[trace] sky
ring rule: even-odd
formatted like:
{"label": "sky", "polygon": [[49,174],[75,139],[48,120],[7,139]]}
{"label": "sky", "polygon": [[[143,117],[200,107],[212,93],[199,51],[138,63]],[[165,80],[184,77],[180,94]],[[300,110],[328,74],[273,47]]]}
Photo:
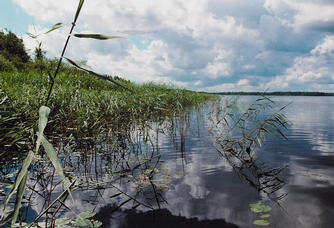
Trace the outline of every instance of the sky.
{"label": "sky", "polygon": [[[72,38],[64,56],[77,60],[84,61],[97,72],[119,76],[139,83],[151,81],[166,83],[193,90],[213,92],[226,91],[311,91],[334,92],[334,0],[193,0],[189,1],[179,0],[86,0],[75,28],[76,33],[97,33],[122,36],[125,38],[102,41]],[[32,51],[38,42],[24,33],[40,34],[50,29],[54,24],[61,22],[67,24],[63,28],[38,37],[48,57],[59,57],[76,10],[79,0],[0,0],[0,27],[9,29],[23,38],[26,48]]]}

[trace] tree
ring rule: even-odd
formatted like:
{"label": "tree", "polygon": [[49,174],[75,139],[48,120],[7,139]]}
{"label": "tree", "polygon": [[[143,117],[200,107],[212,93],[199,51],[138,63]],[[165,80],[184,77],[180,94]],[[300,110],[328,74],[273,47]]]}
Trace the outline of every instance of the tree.
{"label": "tree", "polygon": [[36,60],[43,60],[45,57],[46,51],[43,51],[41,47],[42,43],[40,41],[38,47],[36,47],[34,51],[34,55]]}
{"label": "tree", "polygon": [[30,58],[25,49],[23,42],[23,40],[19,38],[15,34],[10,31],[7,33],[2,32],[4,31],[0,31],[0,55],[1,55],[14,64],[17,69],[23,69],[25,63],[27,63],[30,59]]}

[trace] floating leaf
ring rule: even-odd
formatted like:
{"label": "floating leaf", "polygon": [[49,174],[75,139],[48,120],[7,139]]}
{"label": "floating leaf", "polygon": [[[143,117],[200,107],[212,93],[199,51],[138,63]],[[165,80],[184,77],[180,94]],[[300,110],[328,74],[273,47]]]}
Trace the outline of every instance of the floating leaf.
{"label": "floating leaf", "polygon": [[92,224],[92,222],[88,219],[83,218],[79,217],[77,217],[75,221],[71,223],[75,226],[84,227],[91,226]]}
{"label": "floating leaf", "polygon": [[79,65],[81,64],[76,61],[72,60],[66,57],[62,57],[64,58],[71,64],[79,69],[88,73],[95,76],[113,83],[116,85],[121,87],[127,90],[129,90],[129,89],[122,85],[117,82],[111,78],[104,75],[99,74],[91,70],[86,69]]}
{"label": "floating leaf", "polygon": [[94,227],[98,227],[102,226],[102,222],[101,222],[97,220],[95,221],[93,221],[90,226],[96,228]]}
{"label": "floating leaf", "polygon": [[77,217],[75,221],[71,223],[75,226],[84,227],[90,226],[88,227],[100,227],[102,224],[102,222],[96,220],[96,221],[92,219],[92,220],[82,218],[78,217]]}
{"label": "floating leaf", "polygon": [[62,23],[56,23],[51,29],[44,33],[45,34],[49,33],[53,31],[62,27],[63,27],[64,24]]}
{"label": "floating leaf", "polygon": [[263,212],[268,212],[272,210],[272,209],[269,205],[265,205],[263,209]]}
{"label": "floating leaf", "polygon": [[264,214],[259,217],[261,218],[269,218],[270,216],[270,214]]}
{"label": "floating leaf", "polygon": [[66,218],[58,218],[60,219],[56,219],[55,223],[55,227],[58,228],[69,228],[72,227],[68,225],[71,221],[70,219]]}
{"label": "floating leaf", "polygon": [[93,211],[84,211],[86,212],[82,212],[77,215],[77,217],[84,218],[91,218],[92,217],[97,213]]}
{"label": "floating leaf", "polygon": [[123,38],[125,37],[117,36],[108,36],[100,34],[74,34],[75,37],[80,38],[88,38],[101,40],[114,39],[119,38]]}
{"label": "floating leaf", "polygon": [[252,222],[254,223],[253,224],[260,226],[268,226],[270,223],[266,220],[256,220]]}
{"label": "floating leaf", "polygon": [[267,212],[271,211],[272,208],[268,205],[265,205],[260,202],[253,204],[249,204],[251,211],[255,212],[256,213]]}
{"label": "floating leaf", "polygon": [[253,204],[249,204],[251,211],[256,212],[254,213],[259,213],[263,212],[263,206],[261,202],[260,202]]}

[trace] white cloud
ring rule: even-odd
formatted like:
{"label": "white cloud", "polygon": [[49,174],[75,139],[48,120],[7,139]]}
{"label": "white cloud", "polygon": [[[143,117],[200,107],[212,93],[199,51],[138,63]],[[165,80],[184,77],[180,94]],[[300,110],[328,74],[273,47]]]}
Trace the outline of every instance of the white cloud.
{"label": "white cloud", "polygon": [[328,88],[334,88],[325,84],[328,82],[333,84],[334,80],[334,67],[332,63],[334,56],[334,36],[326,36],[321,44],[312,49],[308,55],[304,56],[300,56],[295,58],[294,63],[291,67],[287,69],[285,74],[281,76],[275,78],[266,85],[267,87],[272,88],[286,88],[290,85],[297,85],[303,84],[304,86],[308,84],[307,90],[328,90]]}
{"label": "white cloud", "polygon": [[228,63],[220,62],[214,62],[212,63],[208,63],[206,70],[210,76],[210,78],[217,78],[219,76],[228,76],[230,72],[229,71],[229,65]]}
{"label": "white cloud", "polygon": [[[81,32],[102,33],[112,35],[125,35],[120,32],[135,34],[142,40],[136,41],[129,39],[105,41],[71,39],[66,55],[78,59],[85,60],[96,70],[105,73],[122,76],[128,79],[140,82],[147,81],[156,81],[171,82],[190,89],[234,89],[261,90],[269,85],[278,88],[289,88],[294,83],[284,81],[282,75],[289,74],[301,83],[312,83],[320,78],[331,69],[326,66],[315,71],[312,66],[319,65],[312,61],[318,61],[319,54],[328,48],[317,46],[326,32],[311,33],[315,29],[329,30],[328,24],[334,21],[333,10],[334,4],[304,0],[299,1],[287,0],[257,0],[250,4],[241,0],[233,2],[210,0],[186,1],[175,0],[147,1],[131,0],[127,1],[115,0],[107,1],[95,0],[85,2],[75,30]],[[13,0],[16,4],[40,21],[41,25],[35,29],[45,32],[47,27],[58,22],[70,23],[73,19],[78,1],[60,0],[56,2],[49,0]],[[42,38],[44,47],[51,56],[59,56],[69,27],[55,31]],[[25,43],[32,51],[36,42],[24,37]],[[29,27],[29,32],[33,31],[33,27]],[[311,49],[318,54],[310,53]],[[300,76],[292,76],[295,72]]]}
{"label": "white cloud", "polygon": [[289,26],[291,26],[298,30],[308,26],[313,26],[316,24],[326,24],[330,22],[334,22],[334,13],[333,15],[334,8],[334,4],[329,1],[327,3],[323,1],[299,0],[300,1],[290,0],[266,0],[263,6],[278,16],[283,23]]}
{"label": "white cloud", "polygon": [[240,86],[249,86],[249,80],[247,79],[242,79],[238,81],[237,85]]}

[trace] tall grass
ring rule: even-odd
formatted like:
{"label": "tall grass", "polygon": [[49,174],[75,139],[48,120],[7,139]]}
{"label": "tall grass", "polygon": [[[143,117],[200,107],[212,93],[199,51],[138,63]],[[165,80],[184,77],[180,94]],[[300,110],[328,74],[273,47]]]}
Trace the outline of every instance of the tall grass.
{"label": "tall grass", "polygon": [[[55,81],[55,85],[50,99],[49,106],[52,111],[50,115],[51,122],[48,125],[46,131],[64,135],[77,132],[78,136],[91,136],[97,134],[113,126],[117,126],[145,120],[158,120],[164,118],[170,117],[188,107],[199,104],[213,96],[190,92],[182,89],[178,89],[168,86],[151,83],[147,83],[142,85],[137,85],[133,83],[120,81],[134,92],[129,93],[125,90],[97,78],[92,78],[85,73],[79,72],[71,73],[60,73]],[[15,113],[21,113],[19,118],[28,126],[32,126],[37,121],[38,117],[37,112],[44,99],[40,99],[48,88],[48,78],[44,76],[42,82],[37,72],[21,72],[16,74],[1,73],[0,85],[1,85],[3,97],[7,96],[11,101],[9,105]]]}

